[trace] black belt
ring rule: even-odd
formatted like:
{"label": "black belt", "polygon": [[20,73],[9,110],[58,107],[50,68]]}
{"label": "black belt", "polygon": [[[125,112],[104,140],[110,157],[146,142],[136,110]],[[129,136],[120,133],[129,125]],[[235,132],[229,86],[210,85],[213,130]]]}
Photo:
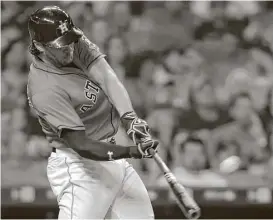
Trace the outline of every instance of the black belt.
{"label": "black belt", "polygon": [[52,149],[52,152],[56,153],[56,148],[54,146]]}

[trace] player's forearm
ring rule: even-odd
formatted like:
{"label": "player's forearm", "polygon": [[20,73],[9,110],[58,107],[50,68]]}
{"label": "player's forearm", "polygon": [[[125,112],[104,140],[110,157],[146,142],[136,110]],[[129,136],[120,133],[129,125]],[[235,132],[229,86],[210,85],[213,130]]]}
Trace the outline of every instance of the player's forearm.
{"label": "player's forearm", "polygon": [[119,159],[126,158],[142,158],[141,154],[140,154],[137,146],[124,146],[107,143],[96,140],[91,139],[87,137],[84,130],[76,130],[64,129],[61,134],[63,139],[69,148],[71,148],[75,151],[80,155],[88,159],[100,161],[106,161]]}
{"label": "player's forearm", "polygon": [[78,146],[71,146],[79,155],[88,159],[99,161],[106,161],[120,159],[126,158],[130,158],[130,147],[126,146],[114,145],[115,144],[106,143],[89,139],[88,138],[83,138],[85,139],[81,141],[82,143],[76,145]]}
{"label": "player's forearm", "polygon": [[113,76],[108,76],[107,80],[105,82],[106,91],[105,91],[110,100],[114,105],[119,113],[119,114],[121,117],[124,113],[134,111],[133,108],[130,98],[127,91],[124,86],[118,79],[117,77],[112,75]]}
{"label": "player's forearm", "polygon": [[90,70],[89,69],[88,75],[98,83],[109,98],[121,116],[125,113],[133,111],[133,109],[131,101],[127,92],[125,88],[118,78],[114,71],[111,67],[106,61],[105,59],[100,59],[94,64]]}

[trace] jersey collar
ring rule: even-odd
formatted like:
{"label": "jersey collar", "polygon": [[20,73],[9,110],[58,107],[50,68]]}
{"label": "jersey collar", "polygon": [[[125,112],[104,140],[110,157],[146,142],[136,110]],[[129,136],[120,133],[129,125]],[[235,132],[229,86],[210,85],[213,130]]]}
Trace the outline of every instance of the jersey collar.
{"label": "jersey collar", "polygon": [[39,57],[34,57],[33,60],[33,65],[34,67],[42,70],[48,72],[60,75],[75,74],[84,74],[84,73],[80,68],[72,67],[62,67],[60,68],[56,67],[52,64],[46,63],[42,61]]}

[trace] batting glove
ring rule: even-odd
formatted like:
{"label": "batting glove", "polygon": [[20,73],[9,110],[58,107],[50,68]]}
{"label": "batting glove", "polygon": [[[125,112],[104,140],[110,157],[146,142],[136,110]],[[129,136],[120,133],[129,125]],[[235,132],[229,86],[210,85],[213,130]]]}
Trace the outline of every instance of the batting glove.
{"label": "batting glove", "polygon": [[121,121],[128,135],[134,143],[136,145],[140,144],[138,143],[143,143],[147,141],[151,136],[149,132],[149,127],[146,121],[142,119],[138,118],[138,117],[135,112],[127,112],[121,117]]}
{"label": "batting glove", "polygon": [[121,117],[121,121],[128,135],[137,147],[137,154],[141,154],[136,157],[142,156],[139,158],[149,158],[153,156],[149,153],[149,149],[152,148],[156,151],[158,146],[158,141],[153,139],[149,131],[150,130],[148,125],[146,121],[138,117],[135,112],[127,112]]}
{"label": "batting glove", "polygon": [[150,149],[154,149],[155,152],[157,152],[157,148],[159,143],[157,140],[150,139],[146,141],[146,142],[138,144],[137,146],[134,146],[130,148],[130,156],[133,158],[137,159],[148,158],[152,158],[153,154],[149,153]]}

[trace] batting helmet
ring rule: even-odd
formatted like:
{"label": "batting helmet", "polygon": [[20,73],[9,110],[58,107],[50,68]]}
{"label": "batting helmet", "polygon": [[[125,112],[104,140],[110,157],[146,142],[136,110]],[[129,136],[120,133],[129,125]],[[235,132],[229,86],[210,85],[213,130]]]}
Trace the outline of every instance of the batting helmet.
{"label": "batting helmet", "polygon": [[35,40],[47,46],[58,48],[63,46],[68,45],[78,40],[83,34],[81,30],[75,27],[70,16],[66,12],[60,8],[56,6],[46,6],[45,8],[39,9],[32,14],[30,16],[28,23],[28,27],[30,36],[32,41]]}

